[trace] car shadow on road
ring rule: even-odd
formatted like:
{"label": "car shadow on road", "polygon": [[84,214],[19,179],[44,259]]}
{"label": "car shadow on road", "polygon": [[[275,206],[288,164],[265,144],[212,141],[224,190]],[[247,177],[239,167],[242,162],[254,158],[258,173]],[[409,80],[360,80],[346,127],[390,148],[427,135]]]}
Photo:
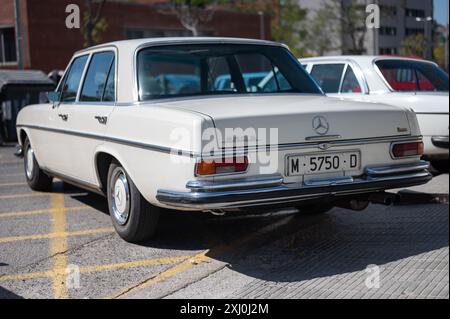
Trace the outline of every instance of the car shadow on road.
{"label": "car shadow on road", "polygon": [[[365,270],[368,265],[386,265],[409,257],[427,254],[449,246],[448,216],[448,205],[430,204],[430,205],[396,206],[387,208],[383,206],[371,206],[368,211],[360,213],[337,209],[326,215],[310,216],[298,214],[287,217],[278,216],[258,218],[234,217],[225,217],[199,213],[165,211],[161,216],[157,237],[152,240],[138,244],[143,247],[163,249],[196,251],[209,250],[207,254],[210,258],[224,262],[233,270],[252,277],[277,282],[290,282],[349,273]],[[91,193],[71,195],[73,198],[103,213],[108,214],[106,200],[102,197]],[[259,235],[259,231],[284,219],[291,218],[286,224],[269,232]],[[73,191],[70,186],[62,191]]]}
{"label": "car shadow on road", "polygon": [[17,295],[10,291],[6,289],[1,286],[0,287],[0,299],[24,299],[24,298],[18,295]]}

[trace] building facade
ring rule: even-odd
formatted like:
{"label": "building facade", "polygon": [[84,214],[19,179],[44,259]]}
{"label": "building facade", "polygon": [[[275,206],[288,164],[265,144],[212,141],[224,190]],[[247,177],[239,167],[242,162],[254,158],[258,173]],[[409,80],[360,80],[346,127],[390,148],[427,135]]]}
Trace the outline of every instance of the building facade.
{"label": "building facade", "polygon": [[[309,10],[310,18],[314,18],[315,12],[324,7],[327,2],[334,1],[332,2],[340,1],[344,7],[356,3],[363,6],[371,4],[378,4],[381,10],[380,29],[367,29],[364,42],[364,50],[363,54],[371,54],[375,55],[384,54],[390,54],[395,55],[400,54],[403,41],[409,36],[417,34],[423,34],[428,41],[426,52],[429,59],[432,55],[433,18],[433,0],[298,0],[300,5]],[[340,38],[336,40],[340,45],[340,49],[327,52],[327,55],[346,54],[352,53],[349,36],[346,34],[341,34]]]}
{"label": "building facade", "polygon": [[[47,72],[57,69],[64,69],[70,58],[74,52],[84,47],[84,39],[81,29],[67,29],[66,24],[66,19],[69,14],[65,12],[68,4],[77,4],[80,9],[83,22],[85,0],[0,0],[0,69],[38,69]],[[161,0],[107,0],[101,15],[105,17],[107,26],[105,31],[101,33],[101,42],[106,42],[133,38],[150,37],[185,36],[191,34],[181,24],[175,14],[168,14],[166,9],[162,11]],[[252,38],[261,38],[261,17],[256,14],[232,12],[225,10],[216,10],[209,20],[199,24],[199,31],[200,35]],[[264,38],[270,39],[270,17],[264,17],[263,23],[264,29]]]}

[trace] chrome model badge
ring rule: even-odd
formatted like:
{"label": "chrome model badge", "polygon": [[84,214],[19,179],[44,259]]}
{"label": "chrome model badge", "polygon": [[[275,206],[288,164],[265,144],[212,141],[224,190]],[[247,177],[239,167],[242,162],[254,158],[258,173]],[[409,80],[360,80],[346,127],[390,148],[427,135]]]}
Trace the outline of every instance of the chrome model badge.
{"label": "chrome model badge", "polygon": [[315,132],[320,135],[326,135],[328,132],[330,127],[328,122],[325,117],[321,116],[317,116],[313,118],[313,120],[312,125]]}

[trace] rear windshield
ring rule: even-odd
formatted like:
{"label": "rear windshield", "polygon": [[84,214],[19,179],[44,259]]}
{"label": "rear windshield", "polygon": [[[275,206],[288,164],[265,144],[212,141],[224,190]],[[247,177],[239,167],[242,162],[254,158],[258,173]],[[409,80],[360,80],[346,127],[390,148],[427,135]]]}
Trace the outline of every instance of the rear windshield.
{"label": "rear windshield", "polygon": [[[196,45],[178,45],[147,48],[139,51],[137,59],[139,98],[142,101],[155,99],[191,96],[226,94],[234,95],[239,94],[272,93],[297,93],[322,94],[320,89],[289,51],[281,47],[271,46],[224,44],[200,44]],[[274,84],[268,86],[265,79],[272,75]]]}
{"label": "rear windshield", "polygon": [[449,92],[449,78],[447,73],[432,63],[409,60],[382,60],[375,62],[382,74],[393,90],[400,91],[434,91]]}

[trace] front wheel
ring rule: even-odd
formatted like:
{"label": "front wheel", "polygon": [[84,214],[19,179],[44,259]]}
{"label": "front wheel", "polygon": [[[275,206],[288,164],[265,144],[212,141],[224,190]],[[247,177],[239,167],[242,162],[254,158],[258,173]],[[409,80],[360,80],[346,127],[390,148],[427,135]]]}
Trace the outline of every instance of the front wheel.
{"label": "front wheel", "polygon": [[155,235],[156,229],[158,222],[160,212],[159,208],[152,205],[145,200],[140,193],[133,182],[124,169],[119,163],[113,162],[110,166],[108,171],[107,194],[109,210],[114,227],[120,237],[129,242],[136,243],[149,239]]}
{"label": "front wheel", "polygon": [[35,157],[33,149],[28,138],[25,139],[23,153],[24,151],[24,164],[25,176],[28,184],[30,188],[36,191],[49,191],[51,188],[53,179],[44,172],[40,168]]}

